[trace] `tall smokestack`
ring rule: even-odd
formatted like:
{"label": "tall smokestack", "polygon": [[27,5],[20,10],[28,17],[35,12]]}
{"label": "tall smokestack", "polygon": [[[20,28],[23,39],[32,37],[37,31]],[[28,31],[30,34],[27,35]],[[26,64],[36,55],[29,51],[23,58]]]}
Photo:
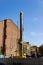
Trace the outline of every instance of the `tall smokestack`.
{"label": "tall smokestack", "polygon": [[22,41],[22,12],[20,12],[20,41]]}

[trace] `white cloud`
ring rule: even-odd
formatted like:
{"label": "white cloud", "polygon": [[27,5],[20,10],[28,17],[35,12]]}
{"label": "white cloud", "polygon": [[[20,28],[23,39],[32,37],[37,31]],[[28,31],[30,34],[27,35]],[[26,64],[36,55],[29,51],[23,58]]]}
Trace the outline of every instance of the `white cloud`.
{"label": "white cloud", "polygon": [[31,35],[34,36],[43,36],[43,33],[41,33],[31,32]]}
{"label": "white cloud", "polygon": [[43,17],[41,16],[42,17],[38,16],[40,17],[34,17],[32,18],[32,22],[35,23],[43,22]]}
{"label": "white cloud", "polygon": [[38,22],[38,18],[36,17],[34,17],[33,20],[33,22]]}
{"label": "white cloud", "polygon": [[31,32],[31,35],[35,36],[37,34],[35,32]]}

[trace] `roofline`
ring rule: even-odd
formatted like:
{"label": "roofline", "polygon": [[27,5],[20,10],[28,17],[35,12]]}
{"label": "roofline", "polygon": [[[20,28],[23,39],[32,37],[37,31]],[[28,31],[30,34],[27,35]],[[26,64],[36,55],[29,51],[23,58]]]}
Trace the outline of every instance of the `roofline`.
{"label": "roofline", "polygon": [[17,25],[16,25],[12,19],[5,19],[0,21],[1,22],[5,20],[9,20],[12,21],[13,24],[19,29]]}

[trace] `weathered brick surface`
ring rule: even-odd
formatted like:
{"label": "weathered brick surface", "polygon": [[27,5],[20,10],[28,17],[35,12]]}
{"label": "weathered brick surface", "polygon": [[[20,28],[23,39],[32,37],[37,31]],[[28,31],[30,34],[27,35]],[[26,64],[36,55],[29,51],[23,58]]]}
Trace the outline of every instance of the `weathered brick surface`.
{"label": "weathered brick surface", "polygon": [[[15,52],[17,48],[17,36],[19,40],[20,36],[20,32],[18,28],[17,30],[17,27],[13,22],[11,19],[8,19],[6,22],[7,25],[6,30],[6,38],[5,42],[6,46],[6,56],[10,56],[11,54],[15,55],[18,54],[19,56],[19,54]],[[4,21],[0,21],[0,49],[2,45],[3,47],[3,33],[4,35],[3,31],[4,25]]]}
{"label": "weathered brick surface", "polygon": [[0,48],[2,46],[3,36],[3,32],[4,24],[4,20],[2,23],[0,20]]}

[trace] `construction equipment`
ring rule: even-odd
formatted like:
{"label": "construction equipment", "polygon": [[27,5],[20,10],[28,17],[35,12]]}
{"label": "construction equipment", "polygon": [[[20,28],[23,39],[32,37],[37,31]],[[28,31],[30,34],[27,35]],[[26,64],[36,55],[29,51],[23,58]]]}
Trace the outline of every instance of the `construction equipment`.
{"label": "construction equipment", "polygon": [[20,42],[22,46],[21,45],[22,48],[21,49],[22,53],[21,51],[22,56],[21,54],[22,58],[26,58],[26,55],[23,51],[23,45],[22,38],[23,30],[22,26],[23,28],[22,23],[22,10],[20,13]]}
{"label": "construction equipment", "polygon": [[24,53],[23,43],[22,38],[23,30],[22,26],[23,28],[22,23],[22,10],[20,13],[20,40],[18,40],[19,48],[19,52],[20,56],[15,56],[15,58],[26,58],[26,53]]}

